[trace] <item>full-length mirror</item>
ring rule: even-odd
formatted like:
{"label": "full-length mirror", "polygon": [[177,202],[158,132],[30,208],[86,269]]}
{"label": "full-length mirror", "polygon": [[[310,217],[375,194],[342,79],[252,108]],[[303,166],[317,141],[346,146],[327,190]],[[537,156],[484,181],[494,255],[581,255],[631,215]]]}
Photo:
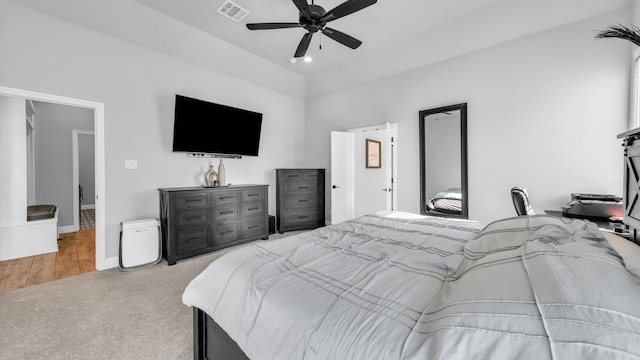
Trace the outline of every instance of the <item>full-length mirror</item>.
{"label": "full-length mirror", "polygon": [[467,104],[464,103],[419,111],[420,175],[421,179],[420,204],[422,214],[439,216],[468,218],[467,158],[466,141]]}

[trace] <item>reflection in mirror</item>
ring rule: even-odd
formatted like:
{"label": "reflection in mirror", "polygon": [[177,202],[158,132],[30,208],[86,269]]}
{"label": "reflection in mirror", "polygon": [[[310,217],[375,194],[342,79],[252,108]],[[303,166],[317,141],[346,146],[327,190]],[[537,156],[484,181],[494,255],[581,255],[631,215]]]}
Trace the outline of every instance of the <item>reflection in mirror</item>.
{"label": "reflection in mirror", "polygon": [[420,205],[422,214],[452,217],[468,218],[468,211],[466,141],[466,103],[426,110],[419,111],[420,141],[420,162],[421,192]]}

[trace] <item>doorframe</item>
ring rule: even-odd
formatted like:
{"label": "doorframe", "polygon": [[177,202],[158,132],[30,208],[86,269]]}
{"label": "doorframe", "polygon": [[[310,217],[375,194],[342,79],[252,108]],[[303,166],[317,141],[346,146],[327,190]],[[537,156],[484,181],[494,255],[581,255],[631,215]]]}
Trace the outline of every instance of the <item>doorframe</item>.
{"label": "doorframe", "polygon": [[96,241],[96,270],[103,270],[117,266],[117,258],[106,258],[105,235],[105,152],[104,129],[104,104],[97,102],[67,97],[8,87],[0,86],[0,95],[46,102],[84,108],[93,110],[94,115],[95,157],[95,193],[96,217],[95,221],[96,225],[95,231]]}
{"label": "doorframe", "polygon": [[79,187],[79,135],[89,135],[94,136],[94,142],[95,140],[95,132],[88,130],[72,129],[72,142],[73,164],[73,210],[74,215],[73,218],[73,223],[74,231],[79,231],[80,227],[79,213],[81,209],[79,203],[80,200]]}

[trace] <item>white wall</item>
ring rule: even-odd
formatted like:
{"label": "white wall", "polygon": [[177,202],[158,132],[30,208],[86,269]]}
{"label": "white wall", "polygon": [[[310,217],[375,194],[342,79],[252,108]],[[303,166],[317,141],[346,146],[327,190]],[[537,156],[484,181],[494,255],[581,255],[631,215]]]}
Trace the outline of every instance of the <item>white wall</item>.
{"label": "white wall", "polygon": [[[171,153],[174,97],[176,93],[264,113],[259,157],[225,161],[228,183],[270,183],[270,213],[275,213],[275,168],[300,167],[304,151],[304,100],[298,96],[292,96],[167,56],[122,41],[39,13],[6,1],[0,2],[0,85],[4,86],[105,103],[106,239],[106,257],[116,257],[118,252],[119,223],[126,220],[158,217],[158,188],[200,185],[209,160],[186,157],[183,153]],[[125,159],[138,159],[138,170],[124,170]],[[215,41],[216,51],[225,56],[225,48]],[[252,59],[245,61],[242,65],[252,67]]]}
{"label": "white wall", "polygon": [[78,135],[78,181],[83,190],[83,194],[80,205],[90,207],[95,205],[95,142],[94,135],[79,133]]}
{"label": "white wall", "polygon": [[[376,127],[379,131],[372,128],[362,129],[354,129],[350,130],[354,135],[354,215],[357,217],[376,211],[386,210],[386,193],[381,190],[387,187],[387,167],[391,165],[388,160],[389,156],[388,143],[388,134],[385,124]],[[366,139],[381,141],[381,168],[366,168]]]}
{"label": "white wall", "polygon": [[1,168],[0,175],[0,217],[0,226],[22,224],[27,222],[27,203],[26,130],[26,105],[25,100],[0,96],[0,164]]}
{"label": "white wall", "polygon": [[622,152],[616,135],[625,130],[628,108],[628,90],[630,71],[630,45],[617,39],[593,40],[594,31],[619,22],[628,24],[629,12],[619,11],[560,27],[387,78],[335,91],[325,95],[315,95],[307,101],[306,123],[308,166],[329,168],[329,131],[360,127],[389,121],[398,123],[398,158],[399,210],[419,212],[418,110],[464,102],[468,103],[469,216],[473,219],[493,219],[515,215],[509,193],[511,186],[522,185],[529,189],[535,210],[557,209],[569,200],[570,192],[612,193],[622,195]]}

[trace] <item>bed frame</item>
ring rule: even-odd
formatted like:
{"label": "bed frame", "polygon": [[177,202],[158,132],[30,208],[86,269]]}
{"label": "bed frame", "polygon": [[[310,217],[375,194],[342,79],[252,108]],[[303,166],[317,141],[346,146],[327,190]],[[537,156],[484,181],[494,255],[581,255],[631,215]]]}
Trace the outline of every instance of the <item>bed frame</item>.
{"label": "bed frame", "polygon": [[210,317],[203,311],[195,307],[193,309],[193,315],[194,355],[194,360],[250,360],[239,347],[235,341]]}

